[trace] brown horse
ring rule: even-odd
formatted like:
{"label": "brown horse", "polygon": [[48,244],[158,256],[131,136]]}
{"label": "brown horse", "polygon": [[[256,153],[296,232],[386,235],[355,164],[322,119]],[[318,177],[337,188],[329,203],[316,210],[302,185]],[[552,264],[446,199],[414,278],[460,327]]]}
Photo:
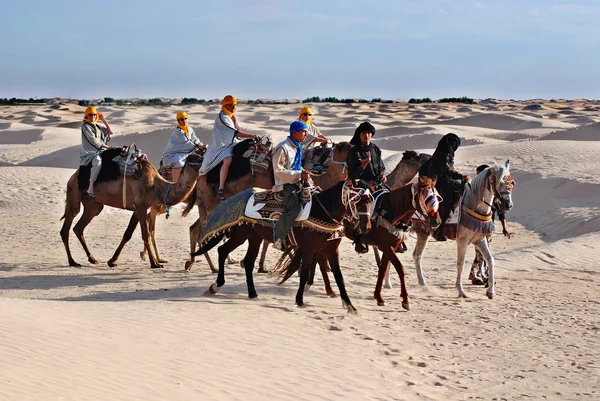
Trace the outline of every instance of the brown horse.
{"label": "brown horse", "polygon": [[[247,240],[249,241],[248,249],[243,261],[245,270],[249,297],[254,299],[257,295],[253,281],[252,272],[261,241],[273,239],[273,227],[262,225],[253,219],[245,218],[221,225],[205,235],[198,250],[195,255],[204,254],[218,244],[228,230],[229,240],[218,248],[219,260],[219,271],[216,282],[211,285],[207,293],[214,294],[225,284],[224,265],[227,255]],[[329,189],[313,195],[313,201],[310,211],[310,217],[328,224],[339,226],[344,219],[358,220],[358,231],[368,232],[370,225],[369,209],[373,199],[368,189],[358,187],[358,181],[343,181]],[[326,257],[334,274],[344,306],[350,312],[356,311],[347,294],[339,264],[338,248],[342,237],[332,238],[332,232],[325,232],[299,223],[294,229],[294,235],[299,246],[298,254],[302,259],[302,267],[300,285],[296,298],[297,306],[303,306],[303,292],[308,276],[310,264],[315,253],[322,252]],[[222,214],[230,214],[238,200],[234,198],[221,204],[212,212],[218,216]],[[212,223],[209,216],[208,227]]]}
{"label": "brown horse", "polygon": [[[408,225],[415,211],[433,217],[429,219],[430,224],[439,226],[440,222],[438,211],[439,203],[439,196],[435,189],[436,178],[432,179],[423,176],[416,183],[399,188],[392,191],[382,191],[374,194],[376,200],[371,214],[373,219],[371,229],[366,236],[368,243],[379,248],[383,253],[383,262],[379,265],[377,282],[374,297],[380,306],[386,304],[381,296],[381,286],[388,260],[394,265],[400,277],[402,306],[405,310],[410,310],[410,303],[405,282],[405,272],[402,264],[396,255],[395,250],[403,240],[393,233],[395,226],[401,223]],[[299,259],[295,254],[291,261],[282,265],[280,271],[283,276],[282,282],[288,279],[298,269]],[[313,271],[317,262],[323,267],[326,263],[320,254],[313,258],[311,267]],[[354,240],[354,229],[346,223],[346,236]]]}

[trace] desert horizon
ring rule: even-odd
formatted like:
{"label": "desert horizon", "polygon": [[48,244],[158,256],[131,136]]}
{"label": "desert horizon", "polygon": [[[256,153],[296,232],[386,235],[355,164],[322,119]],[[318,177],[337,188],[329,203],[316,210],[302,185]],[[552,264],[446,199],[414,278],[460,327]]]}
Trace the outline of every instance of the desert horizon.
{"label": "desert horizon", "polygon": [[[69,239],[74,257],[83,267],[69,267],[60,234],[67,181],[78,167],[84,106],[76,100],[0,107],[0,218],[4,239],[0,244],[0,374],[0,399],[132,400],[177,399],[313,400],[370,399],[376,400],[533,399],[577,400],[598,398],[600,303],[597,299],[600,272],[597,261],[600,226],[600,177],[594,173],[600,166],[600,102],[592,100],[527,100],[475,99],[474,103],[338,102],[240,104],[235,116],[243,130],[282,141],[302,106],[309,105],[314,111],[314,125],[335,142],[348,141],[361,121],[369,121],[378,129],[372,141],[382,149],[387,173],[395,167],[407,149],[431,154],[444,133],[455,132],[463,141],[456,153],[456,169],[473,176],[478,165],[511,162],[510,171],[516,182],[513,194],[514,207],[506,216],[511,239],[504,237],[498,220],[491,247],[496,263],[496,297],[488,300],[483,287],[471,285],[467,278],[474,252],[469,246],[463,280],[469,299],[458,299],[454,283],[456,275],[456,242],[429,242],[422,261],[429,288],[419,288],[412,257],[414,234],[407,239],[408,252],[397,255],[405,266],[412,311],[401,309],[398,274],[392,273],[393,289],[383,289],[387,305],[380,308],[372,298],[377,273],[373,254],[358,255],[347,238],[340,244],[341,267],[349,294],[359,314],[346,314],[339,298],[326,297],[320,277],[305,295],[306,308],[297,308],[293,302],[298,283],[296,276],[280,286],[276,277],[254,273],[259,299],[248,300],[243,269],[237,264],[226,265],[226,284],[216,296],[203,295],[215,278],[202,257],[188,274],[182,270],[189,255],[189,226],[199,217],[196,208],[187,218],[182,217],[183,204],[175,206],[168,221],[162,215],[157,222],[157,245],[168,262],[163,269],[152,269],[138,256],[143,247],[139,229],[125,247],[117,267],[106,266],[126,228],[131,212],[108,207],[85,229],[86,240],[99,263],[91,265],[72,231]],[[200,141],[209,142],[219,103],[152,106],[97,105],[115,131],[109,146],[137,145],[157,167],[179,111],[184,109]],[[281,253],[270,249],[266,265],[272,268]],[[243,259],[245,244],[233,253],[234,260]]]}

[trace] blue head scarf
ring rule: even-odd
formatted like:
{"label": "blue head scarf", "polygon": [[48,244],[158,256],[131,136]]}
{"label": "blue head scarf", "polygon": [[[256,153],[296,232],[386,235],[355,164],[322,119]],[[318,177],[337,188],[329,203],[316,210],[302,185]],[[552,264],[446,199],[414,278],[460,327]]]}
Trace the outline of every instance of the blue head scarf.
{"label": "blue head scarf", "polygon": [[302,170],[302,143],[297,141],[293,139],[292,134],[298,131],[307,130],[309,126],[305,123],[297,120],[293,122],[290,126],[290,133],[289,140],[296,146],[297,150],[294,160],[290,169],[298,171]]}

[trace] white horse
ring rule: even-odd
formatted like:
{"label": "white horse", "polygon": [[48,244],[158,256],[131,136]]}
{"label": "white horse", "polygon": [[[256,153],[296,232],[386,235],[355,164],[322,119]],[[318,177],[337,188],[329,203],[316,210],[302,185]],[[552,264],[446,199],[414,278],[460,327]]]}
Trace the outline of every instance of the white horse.
{"label": "white horse", "polygon": [[[473,244],[480,250],[489,267],[489,285],[486,294],[492,300],[495,290],[495,281],[494,260],[487,243],[486,239],[494,230],[494,223],[492,219],[492,210],[491,206],[495,196],[499,198],[504,211],[510,210],[513,206],[511,194],[514,182],[509,172],[510,163],[508,159],[503,167],[496,165],[486,169],[473,178],[470,184],[466,186],[462,200],[456,237],[457,249],[457,270],[456,285],[459,297],[466,298],[462,283],[462,272],[468,245]],[[425,287],[427,286],[422,272],[421,259],[431,233],[430,229],[425,227],[423,220],[413,218],[413,228],[417,236],[417,241],[413,254],[413,258],[416,268],[419,284]]]}

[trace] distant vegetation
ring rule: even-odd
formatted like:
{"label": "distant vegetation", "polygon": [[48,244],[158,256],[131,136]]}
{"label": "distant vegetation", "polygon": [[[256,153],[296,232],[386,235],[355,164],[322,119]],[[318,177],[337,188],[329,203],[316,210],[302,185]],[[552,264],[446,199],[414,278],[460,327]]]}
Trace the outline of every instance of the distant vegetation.
{"label": "distant vegetation", "polygon": [[370,101],[365,99],[357,99],[349,98],[339,99],[335,97],[329,97],[321,98],[318,96],[313,96],[315,97],[310,97],[303,100],[302,103],[347,103],[345,104],[354,103],[393,103],[393,100],[384,100],[380,98],[375,98]]}
{"label": "distant vegetation", "polygon": [[431,99],[427,97],[428,98],[416,98],[418,99],[413,98],[409,99],[408,103],[414,104],[425,103],[432,103],[432,101]]}
{"label": "distant vegetation", "polygon": [[427,103],[432,103],[436,102],[441,103],[460,103],[473,104],[475,103],[474,99],[463,96],[463,97],[442,98],[437,100],[438,101],[433,101],[429,98],[412,98],[407,102],[412,104]]}
{"label": "distant vegetation", "polygon": [[35,99],[31,98],[27,99],[12,98],[10,99],[4,98],[0,98],[0,105],[9,105],[30,104],[44,104],[46,103],[45,99]]}

